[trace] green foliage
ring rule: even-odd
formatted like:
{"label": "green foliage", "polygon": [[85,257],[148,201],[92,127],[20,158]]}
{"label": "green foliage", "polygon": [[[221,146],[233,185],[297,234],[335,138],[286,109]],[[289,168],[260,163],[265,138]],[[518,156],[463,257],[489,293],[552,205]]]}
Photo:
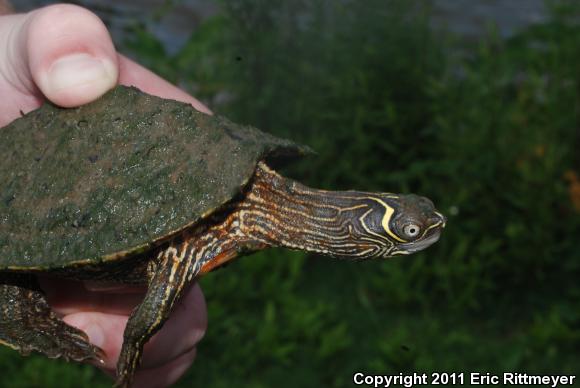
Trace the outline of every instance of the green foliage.
{"label": "green foliage", "polygon": [[110,379],[106,378],[103,373],[91,366],[85,365],[74,365],[58,360],[50,360],[38,355],[32,355],[25,358],[20,356],[14,351],[5,347],[0,347],[0,366],[2,373],[2,377],[0,380],[0,387],[11,388],[54,387],[70,388],[87,387],[111,387]]}
{"label": "green foliage", "polygon": [[[421,2],[368,0],[362,8],[358,2],[245,0],[223,3],[224,12],[204,23],[178,55],[169,58],[143,29],[129,46],[157,71],[202,98],[217,112],[311,145],[319,155],[286,171],[311,185],[328,188],[414,192],[429,196],[450,219],[441,241],[422,254],[380,262],[348,263],[277,250],[248,257],[201,280],[209,304],[209,332],[199,347],[197,361],[179,385],[221,387],[350,386],[353,372],[506,371],[580,374],[580,251],[577,246],[580,233],[580,209],[573,206],[571,173],[579,174],[580,39],[579,10],[573,3],[554,3],[551,20],[503,41],[491,35],[474,47],[467,47],[429,29],[429,10]],[[96,379],[91,369],[72,367],[65,370],[61,363],[34,358],[31,365],[47,375],[91,385]],[[10,373],[34,382],[29,363],[4,351],[0,359],[11,363]]]}

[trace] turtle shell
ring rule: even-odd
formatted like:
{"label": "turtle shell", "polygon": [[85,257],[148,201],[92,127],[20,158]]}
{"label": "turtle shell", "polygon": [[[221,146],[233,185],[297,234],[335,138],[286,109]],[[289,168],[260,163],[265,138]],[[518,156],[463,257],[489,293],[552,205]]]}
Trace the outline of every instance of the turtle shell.
{"label": "turtle shell", "polygon": [[222,117],[202,114],[187,104],[145,94],[137,89],[118,86],[93,103],[77,108],[65,109],[46,104],[0,130],[0,269],[40,270],[116,260],[147,250],[160,241],[196,223],[236,195],[251,177],[258,161],[267,157],[285,156],[299,156],[308,152],[308,148],[270,135],[249,126],[238,125]]}

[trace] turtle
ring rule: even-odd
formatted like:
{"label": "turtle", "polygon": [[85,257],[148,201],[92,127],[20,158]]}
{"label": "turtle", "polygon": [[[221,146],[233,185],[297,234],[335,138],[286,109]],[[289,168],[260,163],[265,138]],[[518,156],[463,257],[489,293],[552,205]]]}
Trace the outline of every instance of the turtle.
{"label": "turtle", "polygon": [[145,296],[129,317],[117,369],[116,386],[128,387],[139,364],[144,344],[163,326],[176,302],[195,279],[239,257],[271,247],[282,247],[352,260],[360,260],[405,255],[422,250],[438,240],[447,220],[427,198],[418,195],[355,191],[328,191],[309,187],[279,174],[276,169],[288,161],[313,153],[310,148],[274,136],[250,126],[236,124],[221,116],[202,113],[185,103],[153,96],[133,87],[117,86],[92,103],[76,108],[61,108],[47,103],[0,129],[0,342],[25,354],[35,351],[50,357],[82,362],[103,360],[102,350],[90,343],[85,333],[66,324],[50,307],[36,277],[40,274],[72,279],[147,285]]}

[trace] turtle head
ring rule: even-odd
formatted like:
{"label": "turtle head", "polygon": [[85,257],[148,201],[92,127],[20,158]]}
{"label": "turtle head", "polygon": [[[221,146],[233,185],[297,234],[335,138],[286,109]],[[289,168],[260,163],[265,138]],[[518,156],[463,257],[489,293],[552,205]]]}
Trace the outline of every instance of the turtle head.
{"label": "turtle head", "polygon": [[386,257],[410,254],[424,249],[438,241],[440,234],[446,223],[446,218],[436,210],[432,202],[427,198],[412,194],[370,193],[357,193],[359,196],[350,196],[358,206],[350,206],[350,211],[343,211],[346,221],[349,225],[350,243],[357,243],[359,247],[352,251],[352,256],[365,258],[376,257]]}
{"label": "turtle head", "polygon": [[267,246],[279,246],[353,260],[409,254],[425,249],[439,239],[441,231],[445,226],[446,218],[436,210],[432,202],[427,198],[412,194],[377,193],[354,191],[330,191],[313,189],[282,177],[264,165],[259,165],[255,178],[243,202],[243,208],[240,212],[240,225],[244,235]]}

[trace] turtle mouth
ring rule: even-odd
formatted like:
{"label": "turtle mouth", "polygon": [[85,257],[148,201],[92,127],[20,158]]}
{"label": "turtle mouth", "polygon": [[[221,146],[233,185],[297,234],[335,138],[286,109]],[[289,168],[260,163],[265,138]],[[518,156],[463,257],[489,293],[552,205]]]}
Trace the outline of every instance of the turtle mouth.
{"label": "turtle mouth", "polygon": [[391,254],[397,255],[395,254],[401,254],[405,255],[414,253],[425,249],[433,244],[439,240],[441,233],[439,229],[433,231],[433,233],[419,241],[409,242],[411,243],[402,244],[397,247],[397,251]]}

